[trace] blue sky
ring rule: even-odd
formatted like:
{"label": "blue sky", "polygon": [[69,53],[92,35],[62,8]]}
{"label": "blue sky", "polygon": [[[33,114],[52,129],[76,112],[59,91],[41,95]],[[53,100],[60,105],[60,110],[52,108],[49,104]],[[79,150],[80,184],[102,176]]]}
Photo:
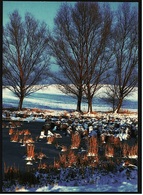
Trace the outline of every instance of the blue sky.
{"label": "blue sky", "polygon": [[[53,21],[60,6],[63,1],[42,1],[3,1],[3,25],[5,25],[8,21],[9,23],[9,17],[8,15],[14,11],[16,9],[18,10],[20,15],[21,15],[23,18],[26,12],[30,12],[35,18],[41,21],[45,21],[49,27],[51,29],[53,26]],[[120,3],[115,2],[111,2],[110,5],[112,10],[116,10],[116,9]],[[71,3],[73,6],[76,1],[75,2],[71,1],[73,2],[68,2]],[[136,4],[137,6],[137,3],[133,3]]]}
{"label": "blue sky", "polygon": [[[8,18],[9,13],[11,13],[16,9],[17,9],[23,18],[26,12],[30,12],[35,18],[41,21],[45,21],[50,28],[54,27],[53,26],[53,20],[56,15],[57,11],[60,6],[62,2],[55,2],[57,1],[51,2],[43,2],[37,1],[33,2],[29,1],[3,1],[3,22],[4,26],[8,21],[9,23],[9,16]],[[74,4],[74,2],[70,2],[73,4]]]}

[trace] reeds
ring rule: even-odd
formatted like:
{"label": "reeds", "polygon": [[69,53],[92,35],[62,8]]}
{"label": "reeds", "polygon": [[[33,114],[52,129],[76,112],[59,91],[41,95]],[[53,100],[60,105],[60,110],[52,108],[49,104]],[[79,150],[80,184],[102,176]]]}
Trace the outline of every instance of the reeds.
{"label": "reeds", "polygon": [[31,135],[30,131],[27,129],[26,130],[22,130],[24,131],[24,135]]}
{"label": "reeds", "polygon": [[129,151],[129,156],[128,154],[129,158],[137,158],[138,156],[138,144],[136,144],[132,146]]}
{"label": "reeds", "polygon": [[48,157],[43,153],[41,152],[40,151],[38,155],[37,153],[37,157],[38,159],[42,159]]}
{"label": "reeds", "polygon": [[119,147],[121,142],[119,137],[114,137],[114,146]]}
{"label": "reeds", "polygon": [[35,154],[34,150],[35,148],[34,144],[27,144],[27,156],[26,160],[31,160],[35,159]]}
{"label": "reeds", "polygon": [[115,137],[113,135],[109,135],[111,136],[108,136],[107,142],[111,144],[114,144],[114,139]]}
{"label": "reeds", "polygon": [[50,136],[48,137],[47,138],[47,144],[52,144],[54,142],[55,138],[54,136]]}
{"label": "reeds", "polygon": [[16,167],[15,164],[12,166],[7,166],[5,162],[4,164],[4,178],[8,180],[12,180],[18,177],[20,173],[19,168]]}
{"label": "reeds", "polygon": [[61,165],[59,160],[54,160],[54,168],[59,169],[61,168]]}
{"label": "reeds", "polygon": [[129,154],[130,148],[128,144],[127,143],[123,143],[122,148],[122,154],[124,158],[127,158]]}
{"label": "reeds", "polygon": [[93,136],[89,138],[89,143],[88,152],[87,156],[94,156],[98,155],[98,145],[97,138]]}
{"label": "reeds", "polygon": [[9,131],[9,135],[15,134],[14,133],[14,129],[10,128]]}
{"label": "reeds", "polygon": [[71,148],[72,149],[78,149],[80,145],[81,140],[80,135],[78,132],[76,133],[72,133],[71,138],[71,143],[72,141]]}
{"label": "reeds", "polygon": [[47,167],[48,167],[46,163],[39,163],[38,168],[38,169],[42,170],[40,169],[47,169]]}
{"label": "reeds", "polygon": [[71,165],[76,165],[77,161],[77,157],[73,151],[74,150],[70,150],[68,154],[67,155],[68,167],[73,166]]}
{"label": "reeds", "polygon": [[68,151],[67,150],[67,146],[62,145],[61,147],[61,151],[64,152]]}
{"label": "reeds", "polygon": [[106,135],[102,134],[101,133],[100,138],[102,144],[107,142],[104,140],[106,139]]}
{"label": "reeds", "polygon": [[114,148],[111,144],[107,144],[105,148],[105,156],[108,157],[113,157],[114,155]]}
{"label": "reeds", "polygon": [[18,142],[19,138],[19,134],[18,130],[16,131],[14,131],[12,135],[11,133],[10,141],[11,139],[11,142]]}
{"label": "reeds", "polygon": [[62,167],[68,167],[66,166],[67,164],[67,156],[64,152],[64,154],[60,154],[59,157],[59,162]]}

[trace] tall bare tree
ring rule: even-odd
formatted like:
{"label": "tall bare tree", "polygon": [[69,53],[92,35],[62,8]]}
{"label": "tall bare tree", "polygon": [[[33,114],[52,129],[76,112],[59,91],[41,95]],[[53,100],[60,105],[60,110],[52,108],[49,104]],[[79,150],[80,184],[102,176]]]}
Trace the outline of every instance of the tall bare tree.
{"label": "tall bare tree", "polygon": [[131,4],[126,2],[119,6],[117,13],[116,11],[116,17],[113,36],[113,52],[115,60],[113,72],[112,77],[113,82],[117,84],[114,85],[114,90],[116,93],[116,99],[118,99],[116,108],[116,112],[119,112],[123,102],[124,98],[133,92],[138,83],[138,17],[137,8],[133,7],[133,8],[129,5]]}
{"label": "tall bare tree", "polygon": [[[60,71],[55,79],[62,86],[61,90],[66,93],[70,94],[77,97],[77,110],[81,112],[81,105],[82,99],[85,94],[90,102],[97,88],[95,85],[101,81],[101,77],[107,68],[107,63],[102,66],[101,65],[107,56],[107,47],[105,52],[105,47],[107,43],[106,39],[108,38],[110,30],[111,22],[111,18],[109,12],[107,15],[107,9],[102,12],[102,8],[99,7],[98,3],[92,2],[77,2],[74,7],[72,7],[66,4],[62,5],[55,19],[55,28],[52,34],[53,38],[51,38],[51,46],[53,55],[56,59],[57,63],[60,67]],[[95,66],[97,65],[97,61],[99,62],[95,72]],[[100,57],[100,62],[98,61]]]}
{"label": "tall bare tree", "polygon": [[[86,49],[85,53],[86,63],[85,63],[87,68],[86,81],[84,87],[84,92],[86,96],[88,103],[88,111],[92,113],[92,100],[96,92],[102,87],[101,83],[102,83],[107,79],[109,70],[111,68],[112,58],[112,53],[110,48],[111,46],[110,42],[111,38],[111,33],[112,15],[111,11],[108,5],[109,4],[103,5],[102,6],[102,10],[100,14],[100,22],[98,26],[94,32],[94,34],[89,33],[88,32],[86,38],[85,36]],[[95,28],[94,25],[95,25],[91,20],[91,23],[87,23],[93,28]]]}
{"label": "tall bare tree", "polygon": [[49,67],[49,56],[47,50],[48,41],[49,41],[47,37],[48,33],[47,28],[45,22],[41,23],[32,16],[31,14],[27,13],[25,14],[25,18],[24,22],[16,9],[10,16],[10,21],[3,29],[3,73],[4,71],[3,78],[3,84],[15,94],[19,99],[19,103],[18,107],[21,111],[24,98],[34,92],[44,87],[44,85],[40,85],[42,80],[47,79],[48,75]]}

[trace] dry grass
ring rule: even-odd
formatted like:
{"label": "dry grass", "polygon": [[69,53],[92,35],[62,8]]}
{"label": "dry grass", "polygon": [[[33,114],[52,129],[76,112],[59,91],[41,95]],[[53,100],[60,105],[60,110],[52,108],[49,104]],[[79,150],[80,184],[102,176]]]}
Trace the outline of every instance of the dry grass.
{"label": "dry grass", "polygon": [[67,167],[67,156],[64,152],[64,154],[60,154],[59,157],[59,162],[62,167]]}
{"label": "dry grass", "polygon": [[7,166],[5,162],[4,165],[4,178],[7,180],[13,181],[12,180],[17,178],[17,176],[18,178],[20,174],[19,167],[18,169],[15,165],[11,166]]}
{"label": "dry grass", "polygon": [[39,169],[47,169],[48,167],[46,163],[39,163],[38,168]]}
{"label": "dry grass", "polygon": [[105,142],[106,136],[107,135],[102,134],[100,136],[100,140],[102,144],[107,143]]}
{"label": "dry grass", "polygon": [[57,160],[54,160],[54,166],[53,164],[54,168],[59,169],[61,168],[61,164],[59,160],[55,161]]}
{"label": "dry grass", "polygon": [[47,144],[53,144],[53,143],[55,139],[55,137],[53,136],[49,136],[51,137],[47,137]]}
{"label": "dry grass", "polygon": [[110,135],[109,137],[108,135],[108,139],[107,142],[111,144],[114,144],[114,138],[116,138],[112,135]]}
{"label": "dry grass", "polygon": [[111,144],[107,144],[105,148],[105,156],[108,157],[113,157],[114,155],[114,148]]}
{"label": "dry grass", "polygon": [[19,167],[18,169],[15,165],[11,166],[7,166],[5,162],[4,165],[4,173],[7,174],[9,172],[15,172],[15,173],[19,172]]}
{"label": "dry grass", "polygon": [[14,131],[14,132],[11,136],[10,138],[11,142],[18,142],[19,140],[19,134],[18,130],[16,131]]}
{"label": "dry grass", "polygon": [[120,109],[119,114],[129,114],[138,113],[136,112],[130,111],[126,109]]}
{"label": "dry grass", "polygon": [[130,149],[129,145],[127,143],[123,143],[122,146],[122,153],[123,157],[128,157]]}
{"label": "dry grass", "polygon": [[15,132],[14,129],[10,128],[9,131],[9,135],[15,134],[13,133]]}
{"label": "dry grass", "polygon": [[68,154],[67,153],[67,157],[68,165],[69,167],[73,165],[76,165],[77,161],[77,157],[78,159],[77,154],[76,156],[73,150],[70,150]]}
{"label": "dry grass", "polygon": [[87,154],[83,154],[83,155],[79,157],[79,161],[80,165],[84,166],[85,164],[85,166],[88,165],[89,158],[88,158]]}
{"label": "dry grass", "polygon": [[114,146],[119,147],[120,147],[121,142],[119,137],[114,137]]}
{"label": "dry grass", "polygon": [[35,158],[35,150],[34,152],[35,148],[34,144],[27,144],[27,157],[33,159]]}
{"label": "dry grass", "polygon": [[31,135],[30,131],[27,129],[26,130],[22,130],[24,131],[24,135]]}
{"label": "dry grass", "polygon": [[138,156],[138,144],[133,145],[130,149],[129,154],[130,157],[137,156]]}
{"label": "dry grass", "polygon": [[37,154],[37,158],[40,159],[46,158],[46,155],[44,153],[40,152]]}
{"label": "dry grass", "polygon": [[90,137],[89,140],[88,153],[87,155],[90,156],[94,156],[98,155],[98,143],[97,138],[93,136],[94,137]]}
{"label": "dry grass", "polygon": [[64,152],[68,151],[67,150],[67,146],[62,145],[61,147],[61,151]]}
{"label": "dry grass", "polygon": [[71,148],[72,149],[78,149],[80,145],[81,139],[79,133],[72,133],[71,138],[71,143],[72,141]]}

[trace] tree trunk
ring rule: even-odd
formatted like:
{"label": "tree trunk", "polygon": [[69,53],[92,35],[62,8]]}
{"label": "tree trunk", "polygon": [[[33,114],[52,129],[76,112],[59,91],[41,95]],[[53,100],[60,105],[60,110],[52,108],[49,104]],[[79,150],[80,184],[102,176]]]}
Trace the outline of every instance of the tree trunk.
{"label": "tree trunk", "polygon": [[21,96],[19,98],[19,104],[18,109],[21,110],[22,110],[22,107],[24,98],[25,97]]}
{"label": "tree trunk", "polygon": [[89,97],[88,100],[88,112],[92,113],[92,97]]}
{"label": "tree trunk", "polygon": [[119,101],[116,111],[116,113],[119,113],[121,106],[122,106],[123,98],[120,98]]}
{"label": "tree trunk", "polygon": [[77,111],[80,112],[81,112],[81,103],[82,97],[78,97],[77,104]]}

